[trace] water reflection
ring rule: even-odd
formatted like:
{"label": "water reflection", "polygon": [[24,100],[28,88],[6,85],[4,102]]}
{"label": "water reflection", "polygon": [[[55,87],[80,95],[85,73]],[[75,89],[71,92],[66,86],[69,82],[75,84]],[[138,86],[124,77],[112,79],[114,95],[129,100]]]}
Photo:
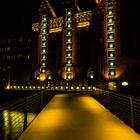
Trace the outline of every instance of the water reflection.
{"label": "water reflection", "polygon": [[14,140],[21,134],[26,127],[27,126],[29,125],[36,116],[38,114],[34,113],[27,113],[25,114],[24,112],[18,111],[4,110],[2,114],[3,114],[3,138],[1,139],[6,140],[10,140],[8,139]]}

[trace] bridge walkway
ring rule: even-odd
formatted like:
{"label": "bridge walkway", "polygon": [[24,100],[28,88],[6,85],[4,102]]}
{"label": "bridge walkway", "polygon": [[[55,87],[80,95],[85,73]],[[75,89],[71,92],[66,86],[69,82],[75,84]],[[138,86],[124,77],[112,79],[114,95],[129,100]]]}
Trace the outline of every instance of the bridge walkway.
{"label": "bridge walkway", "polygon": [[81,95],[59,94],[60,95],[55,95],[51,101],[49,103],[33,121],[28,127],[21,135],[18,139],[19,140],[140,140],[140,135],[136,133],[133,129],[128,126],[114,115],[108,110],[93,98],[89,96]]}

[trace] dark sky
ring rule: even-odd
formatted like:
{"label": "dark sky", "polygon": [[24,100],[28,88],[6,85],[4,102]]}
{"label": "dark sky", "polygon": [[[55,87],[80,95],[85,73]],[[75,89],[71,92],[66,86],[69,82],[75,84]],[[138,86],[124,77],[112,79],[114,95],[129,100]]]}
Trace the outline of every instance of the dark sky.
{"label": "dark sky", "polygon": [[[38,20],[38,11],[39,5],[40,5],[42,0],[1,0],[0,7],[0,33],[2,33],[6,31],[7,30],[9,31],[13,29],[13,30],[17,29],[17,30],[21,29],[25,30],[27,29],[31,29],[31,26],[32,22],[37,22]],[[139,47],[140,49],[139,42],[140,22],[140,10],[139,6],[136,2],[132,3],[130,2],[132,1],[124,0],[123,0],[124,4],[124,8],[125,14],[124,13],[125,18],[125,22],[126,34],[127,34],[126,39],[130,47],[135,44],[135,46]],[[61,12],[60,12],[62,8],[62,0],[48,0],[50,1],[50,3],[56,12],[58,16],[61,16]],[[91,1],[93,0],[77,0],[78,4],[83,12],[83,10],[88,10],[89,7],[91,7]]]}

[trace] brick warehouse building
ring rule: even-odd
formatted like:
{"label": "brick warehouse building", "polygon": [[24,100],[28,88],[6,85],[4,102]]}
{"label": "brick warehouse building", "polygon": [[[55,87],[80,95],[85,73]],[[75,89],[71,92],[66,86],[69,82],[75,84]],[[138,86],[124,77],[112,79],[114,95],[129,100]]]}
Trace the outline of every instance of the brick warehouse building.
{"label": "brick warehouse building", "polygon": [[103,87],[107,87],[110,89],[116,89],[116,85],[117,79],[123,75],[127,70],[128,63],[126,55],[126,49],[124,27],[124,20],[123,3],[119,0],[99,0],[91,1],[91,5],[85,10],[81,9],[79,5],[75,0],[71,0],[62,2],[60,9],[61,9],[61,16],[56,16],[59,15],[55,11],[53,7],[48,0],[43,0],[40,6],[39,11],[39,22],[32,24],[34,51],[33,49],[32,67],[34,74],[34,81],[43,85],[67,85],[76,86],[93,85]]}

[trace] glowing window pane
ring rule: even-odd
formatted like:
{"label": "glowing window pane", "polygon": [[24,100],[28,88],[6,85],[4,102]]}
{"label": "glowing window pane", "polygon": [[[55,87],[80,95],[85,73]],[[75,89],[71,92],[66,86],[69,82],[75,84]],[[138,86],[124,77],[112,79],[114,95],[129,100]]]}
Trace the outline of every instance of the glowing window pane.
{"label": "glowing window pane", "polygon": [[45,63],[41,64],[44,66],[45,66]]}
{"label": "glowing window pane", "polygon": [[44,17],[43,20],[46,21],[46,17]]}
{"label": "glowing window pane", "polygon": [[114,47],[114,43],[113,42],[109,42],[108,45],[109,48],[113,48]]}
{"label": "glowing window pane", "polygon": [[68,35],[71,35],[71,33],[72,32],[68,31]]}
{"label": "glowing window pane", "polygon": [[114,76],[115,74],[115,70],[113,69],[109,69],[109,75]]}
{"label": "glowing window pane", "polygon": [[112,14],[112,9],[111,9],[107,12],[110,14]]}
{"label": "glowing window pane", "polygon": [[46,36],[43,36],[43,39],[46,39]]}
{"label": "glowing window pane", "polygon": [[68,64],[71,64],[71,60],[69,58],[67,61]]}
{"label": "glowing window pane", "polygon": [[67,79],[71,79],[71,75],[69,73],[67,76]]}
{"label": "glowing window pane", "polygon": [[68,15],[72,14],[71,13],[71,11],[68,11]]}
{"label": "glowing window pane", "polygon": [[71,38],[68,38],[68,42],[71,42]]}
{"label": "glowing window pane", "polygon": [[69,68],[68,66],[67,71],[70,72],[71,70],[70,66]]}
{"label": "glowing window pane", "polygon": [[71,45],[68,45],[67,48],[70,49],[71,49]]}
{"label": "glowing window pane", "polygon": [[43,33],[47,32],[45,31],[47,30],[43,29]]}
{"label": "glowing window pane", "polygon": [[110,62],[110,66],[114,66],[114,62]]}
{"label": "glowing window pane", "polygon": [[45,59],[45,55],[43,55],[43,59]]}
{"label": "glowing window pane", "polygon": [[71,24],[68,24],[68,28],[71,28]]}

